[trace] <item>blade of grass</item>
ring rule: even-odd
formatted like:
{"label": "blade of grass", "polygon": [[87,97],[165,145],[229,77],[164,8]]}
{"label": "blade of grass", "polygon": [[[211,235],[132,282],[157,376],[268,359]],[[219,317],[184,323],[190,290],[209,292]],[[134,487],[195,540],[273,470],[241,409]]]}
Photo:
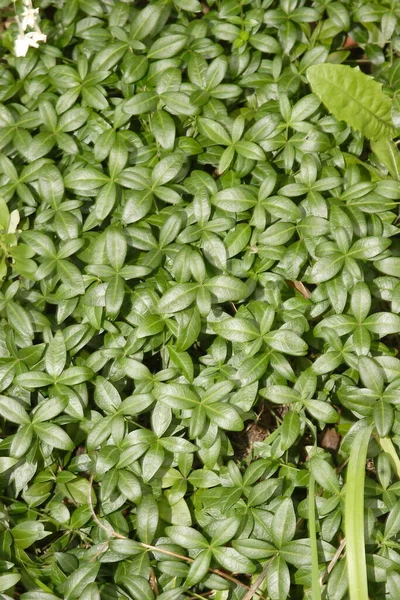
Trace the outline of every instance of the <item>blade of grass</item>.
{"label": "blade of grass", "polygon": [[346,553],[350,600],[368,600],[368,590],[365,551],[364,524],[364,492],[365,466],[369,441],[373,427],[369,426],[359,430],[354,438],[347,469],[345,504],[345,524],[347,547]]}
{"label": "blade of grass", "polygon": [[318,552],[317,545],[316,529],[315,510],[315,480],[312,474],[310,476],[308,498],[308,526],[311,548],[312,572],[312,600],[321,600],[321,588],[319,574]]}

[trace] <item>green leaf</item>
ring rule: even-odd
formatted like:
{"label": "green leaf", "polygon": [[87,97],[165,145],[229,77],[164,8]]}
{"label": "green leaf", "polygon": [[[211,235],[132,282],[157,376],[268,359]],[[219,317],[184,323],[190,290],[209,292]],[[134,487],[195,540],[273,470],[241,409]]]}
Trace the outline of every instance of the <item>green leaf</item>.
{"label": "green leaf", "polygon": [[206,412],[210,420],[223,429],[231,431],[241,431],[244,427],[244,423],[235,409],[229,405],[221,402],[216,402],[205,406]]}
{"label": "green leaf", "polygon": [[278,222],[268,227],[266,231],[261,234],[259,238],[260,243],[270,246],[278,246],[286,244],[290,240],[294,234],[296,230],[296,226],[292,223]]}
{"label": "green leaf", "polygon": [[229,135],[224,127],[216,121],[203,117],[199,117],[197,121],[198,126],[200,133],[210,140],[215,144],[220,144],[228,146],[232,143]]}
{"label": "green leaf", "polygon": [[130,84],[140,80],[147,72],[149,63],[147,57],[143,55],[142,56],[138,56],[128,53],[125,56],[123,63],[123,76],[122,81],[125,83]]}
{"label": "green leaf", "polygon": [[93,372],[90,368],[86,367],[79,367],[70,367],[65,370],[58,379],[58,383],[71,386],[79,384],[91,378],[93,374]]}
{"label": "green leaf", "polygon": [[390,175],[395,179],[399,181],[400,179],[400,155],[398,149],[394,143],[386,137],[380,137],[377,139],[371,141],[371,148],[379,160],[388,170]]}
{"label": "green leaf", "polygon": [[310,469],[318,484],[322,486],[323,489],[328,491],[333,494],[340,494],[340,487],[339,482],[337,478],[335,470],[331,467],[327,461],[317,455],[312,457],[309,463]]}
{"label": "green leaf", "polygon": [[13,527],[11,531],[16,547],[20,549],[25,549],[29,547],[37,541],[42,539],[50,535],[51,531],[45,531],[43,523],[35,521],[26,520]]}
{"label": "green leaf", "polygon": [[183,548],[198,549],[200,550],[207,549],[209,545],[205,537],[201,533],[194,529],[190,527],[184,526],[173,526],[166,528],[166,533],[171,540],[175,543],[183,547]]}
{"label": "green leaf", "polygon": [[237,550],[243,555],[251,559],[256,559],[256,560],[273,556],[277,551],[275,547],[268,542],[262,540],[258,540],[253,538],[245,539],[247,538],[241,538],[232,540],[232,546]]}
{"label": "green leaf", "polygon": [[131,596],[135,600],[154,600],[154,594],[152,590],[148,581],[143,577],[137,576],[133,578],[126,576],[121,576],[121,583],[129,592]]}
{"label": "green leaf", "polygon": [[161,186],[167,183],[173,179],[180,171],[182,167],[184,159],[184,154],[180,152],[176,152],[159,161],[153,170],[152,175],[152,186]]}
{"label": "green leaf", "polygon": [[303,400],[304,405],[313,417],[320,421],[328,423],[336,423],[339,419],[339,415],[335,410],[329,403],[318,400]]}
{"label": "green leaf", "polygon": [[88,434],[86,444],[89,451],[94,449],[98,447],[111,435],[112,429],[112,424],[113,416],[108,416],[103,418],[96,422],[94,426]]}
{"label": "green leaf", "polygon": [[[42,0],[38,23],[49,40],[19,57],[12,51],[19,23],[3,30],[0,99],[0,468],[0,598],[31,600],[95,600],[127,597],[137,600],[183,600],[187,597],[297,599],[358,600],[353,581],[366,565],[370,597],[400,598],[396,556],[399,530],[399,456],[400,359],[397,354],[400,327],[399,170],[395,139],[400,121],[399,14],[394,2],[263,0],[159,0],[136,2],[125,0]],[[344,486],[342,466],[362,449],[357,433],[366,424],[371,423],[370,471],[363,456]],[[0,0],[4,21],[13,16],[12,1]],[[307,81],[320,86],[330,115]],[[376,79],[343,65],[356,63],[362,50],[362,70]],[[26,0],[18,0],[15,7],[21,19]]]}
{"label": "green leaf", "polygon": [[187,409],[194,408],[199,404],[199,400],[197,396],[188,385],[185,385],[177,383],[173,383],[169,384],[161,384],[156,387],[157,395],[157,399],[174,409]]}
{"label": "green leaf", "polygon": [[161,37],[153,43],[148,52],[148,58],[155,60],[169,58],[177,54],[185,47],[188,40],[187,36],[182,34],[172,34]]}
{"label": "green leaf", "polygon": [[152,495],[145,495],[142,499],[137,509],[137,523],[136,527],[140,540],[148,544],[151,544],[158,526],[159,518],[159,509],[156,501]]}
{"label": "green leaf", "polygon": [[132,38],[135,40],[141,40],[153,33],[161,19],[163,9],[162,5],[149,5],[139,11],[133,20],[132,25]]}
{"label": "green leaf", "polygon": [[207,574],[209,569],[212,557],[212,553],[209,549],[205,549],[200,552],[196,557],[193,563],[191,564],[189,572],[187,576],[185,584],[187,587],[191,587],[195,585],[201,581]]}
{"label": "green leaf", "polygon": [[88,118],[90,114],[90,110],[86,108],[79,107],[75,107],[65,112],[60,118],[58,124],[58,131],[67,132],[71,132],[75,131],[84,125]]}
{"label": "green leaf", "polygon": [[107,183],[109,180],[108,176],[96,169],[89,167],[84,168],[79,168],[69,172],[68,174],[64,176],[64,183],[66,188],[74,190],[76,194],[84,195],[89,192],[90,193]]}
{"label": "green leaf", "polygon": [[170,344],[167,347],[168,353],[171,361],[182,373],[186,379],[190,382],[192,382],[194,377],[194,367],[193,362],[190,356],[187,352],[181,352],[177,351],[175,347]]}
{"label": "green leaf", "polygon": [[352,68],[348,66],[325,63],[311,66],[307,71],[307,77],[313,90],[333,114],[340,120],[344,121],[370,139],[377,139],[381,137],[394,135],[394,129],[391,117],[391,100],[382,90],[382,85],[356,68]]}
{"label": "green leaf", "polygon": [[15,329],[23,335],[32,339],[33,335],[33,329],[32,324],[27,313],[25,309],[15,302],[9,301],[6,306],[6,314],[9,321]]}
{"label": "green leaf", "polygon": [[137,337],[141,338],[155,335],[163,331],[165,324],[165,319],[157,315],[148,315],[141,321],[137,331]]}
{"label": "green leaf", "polygon": [[4,592],[8,590],[14,586],[21,578],[21,575],[17,573],[6,573],[1,575],[0,576],[0,592]]}
{"label": "green leaf", "polygon": [[108,71],[118,63],[124,55],[127,49],[126,44],[118,41],[110,44],[95,55],[91,68],[93,72],[100,71]]}
{"label": "green leaf", "polygon": [[189,482],[196,488],[209,488],[217,486],[220,484],[220,480],[217,474],[212,471],[205,469],[192,470],[188,478]]}
{"label": "green leaf", "polygon": [[356,259],[362,259],[366,260],[373,258],[384,251],[390,244],[390,240],[378,236],[374,237],[370,237],[364,238],[356,241],[350,249],[349,251],[349,255]]}
{"label": "green leaf", "polygon": [[235,517],[229,517],[218,524],[214,531],[211,539],[210,544],[214,546],[223,546],[234,537],[238,529],[240,524],[240,520]]}
{"label": "green leaf", "polygon": [[30,448],[33,440],[33,426],[29,424],[30,425],[24,425],[20,427],[15,435],[13,436],[10,449],[10,453],[13,457],[20,458],[24,456]]}
{"label": "green leaf", "polygon": [[127,252],[127,243],[123,232],[115,227],[111,227],[107,229],[106,236],[106,251],[107,257],[112,267],[117,271],[118,271],[123,267],[125,260]]}
{"label": "green leaf", "polygon": [[151,208],[154,198],[152,191],[148,190],[143,190],[139,191],[131,191],[125,192],[126,203],[122,212],[122,218],[124,223],[127,224],[135,223],[147,215]]}
{"label": "green leaf", "polygon": [[205,285],[214,296],[218,302],[235,301],[242,300],[248,296],[249,290],[246,284],[239,279],[228,275],[219,275],[209,279]]}
{"label": "green leaf", "polygon": [[232,188],[226,188],[216,193],[211,199],[212,203],[223,210],[235,213],[248,210],[256,205],[257,200],[251,192],[246,187],[236,187]]}
{"label": "green leaf", "polygon": [[127,539],[112,539],[110,542],[110,548],[115,552],[124,556],[131,556],[143,553],[143,546],[138,542],[125,538]]}
{"label": "green leaf", "polygon": [[380,312],[382,313],[375,313],[366,318],[364,322],[365,327],[370,331],[377,334],[381,337],[392,334],[397,334],[400,330],[400,316],[390,313]]}
{"label": "green leaf", "polygon": [[297,413],[292,410],[284,415],[281,427],[281,446],[282,450],[286,450],[290,448],[296,441],[300,434],[300,419]]}
{"label": "green leaf", "polygon": [[274,493],[278,486],[278,481],[275,479],[269,479],[260,482],[254,486],[251,490],[247,500],[249,506],[256,506],[265,505]]}
{"label": "green leaf", "polygon": [[236,378],[241,386],[247,386],[259,380],[263,376],[267,369],[270,358],[269,353],[262,353],[244,360],[241,364],[236,374]]}
{"label": "green leaf", "polygon": [[62,428],[54,424],[50,423],[42,423],[36,422],[34,425],[35,432],[40,439],[45,443],[53,447],[58,448],[62,450],[73,450],[74,445],[70,437],[64,432]]}
{"label": "green leaf", "polygon": [[158,596],[159,600],[183,600],[184,596],[183,597],[183,593],[185,589],[184,587],[179,587],[163,592]]}
{"label": "green leaf", "polygon": [[227,547],[222,548],[214,548],[213,553],[215,558],[220,565],[229,572],[246,573],[253,573],[255,570],[255,565],[246,557],[241,554],[233,548]]}
{"label": "green leaf", "polygon": [[65,344],[64,337],[61,331],[57,331],[53,339],[49,345],[45,355],[45,364],[46,370],[51,377],[55,378],[61,375],[66,363],[66,357],[67,357]]}
{"label": "green leaf", "polygon": [[309,539],[299,539],[287,543],[280,551],[280,556],[287,562],[293,565],[298,568],[311,566],[311,545]]}
{"label": "green leaf", "polygon": [[374,391],[378,396],[382,395],[384,388],[384,383],[385,379],[384,372],[380,365],[374,360],[366,356],[362,356],[359,360],[359,371],[361,380],[365,387],[370,389]]}
{"label": "green leaf", "polygon": [[67,600],[74,600],[78,599],[87,586],[91,583],[95,581],[100,565],[101,564],[92,564],[84,564],[73,572],[62,585],[62,589],[64,593],[64,598]]}
{"label": "green leaf", "polygon": [[54,398],[43,400],[35,410],[33,415],[32,422],[35,423],[52,420],[56,416],[60,414],[67,407],[68,403],[68,399],[65,397],[52,397]]}
{"label": "green leaf", "polygon": [[262,149],[256,144],[252,142],[244,141],[240,141],[235,144],[235,150],[239,155],[251,160],[264,161],[265,159],[265,155]]}
{"label": "green leaf", "polygon": [[271,600],[284,600],[288,597],[290,586],[290,573],[286,561],[279,555],[274,557],[268,568],[266,577],[268,592]]}
{"label": "green leaf", "polygon": [[162,465],[165,457],[165,453],[163,447],[158,441],[151,445],[149,449],[146,453],[143,460],[142,465],[142,471],[143,481],[146,483],[152,479]]}
{"label": "green leaf", "polygon": [[394,421],[394,411],[392,405],[388,403],[383,400],[378,400],[374,406],[373,413],[373,419],[378,434],[381,438],[388,436],[392,428]]}
{"label": "green leaf", "polygon": [[196,297],[196,291],[198,287],[196,284],[188,283],[184,283],[180,284],[176,284],[164,294],[159,303],[159,310],[163,313],[174,313],[183,310],[192,304]]}
{"label": "green leaf", "polygon": [[184,93],[180,92],[164,92],[160,94],[161,99],[164,103],[169,112],[173,114],[178,116],[182,115],[187,116],[193,116],[198,112],[198,108],[192,104],[188,95]]}
{"label": "green leaf", "polygon": [[273,402],[280,404],[287,404],[301,401],[301,396],[298,391],[287,386],[274,385],[267,388],[260,389],[260,394],[268,399]]}
{"label": "green leaf", "polygon": [[0,474],[4,473],[6,471],[11,468],[18,462],[18,458],[4,457],[0,457]]}
{"label": "green leaf", "polygon": [[16,400],[10,397],[0,396],[0,413],[2,417],[9,421],[20,425],[29,424],[30,422],[29,415],[20,403]]}
{"label": "green leaf", "polygon": [[264,338],[267,344],[275,350],[294,356],[302,356],[306,354],[308,347],[306,342],[295,333],[289,330],[282,329],[280,330],[271,332],[265,335]]}
{"label": "green leaf", "polygon": [[124,300],[125,290],[125,283],[123,278],[119,276],[112,277],[107,286],[105,297],[105,307],[107,312],[110,316],[115,318],[118,314]]}
{"label": "green leaf", "polygon": [[64,195],[64,181],[58,169],[52,165],[45,164],[41,170],[41,175],[38,182],[39,186],[39,193],[42,199],[49,203],[52,208],[57,209]]}
{"label": "green leaf", "polygon": [[236,317],[237,318],[228,318],[213,324],[214,331],[226,339],[236,342],[248,342],[257,339],[260,335],[259,331],[253,323],[249,320]]}
{"label": "green leaf", "polygon": [[274,514],[271,531],[273,541],[276,547],[280,548],[288,542],[292,540],[294,536],[296,527],[296,517],[292,500],[289,498],[285,498],[281,503]]}
{"label": "green leaf", "polygon": [[165,150],[172,150],[174,146],[176,131],[175,123],[171,116],[166,112],[162,110],[157,110],[154,114],[151,123],[152,131],[158,144]]}
{"label": "green leaf", "polygon": [[371,305],[371,295],[368,286],[363,282],[357,282],[352,291],[351,298],[351,310],[353,314],[360,323],[364,321],[370,311]]}
{"label": "green leaf", "polygon": [[338,253],[335,253],[328,256],[319,259],[314,265],[310,273],[310,281],[313,283],[321,283],[327,281],[331,279],[337,275],[342,268],[344,263],[344,258],[342,254]]}
{"label": "green leaf", "polygon": [[56,249],[51,239],[46,235],[40,232],[36,231],[29,231],[25,232],[23,236],[26,243],[40,256],[47,258],[55,258],[56,254]]}
{"label": "green leaf", "polygon": [[386,258],[374,262],[374,266],[380,271],[385,274],[396,277],[400,271],[400,257],[394,256]]}
{"label": "green leaf", "polygon": [[130,115],[139,115],[153,111],[157,108],[159,98],[157,93],[153,92],[140,92],[134,96],[130,99],[126,101],[123,108],[126,113]]}
{"label": "green leaf", "polygon": [[327,588],[330,596],[332,596],[332,600],[341,600],[345,595],[347,591],[348,587],[346,565],[346,560],[342,560],[336,564],[332,571],[329,579]]}

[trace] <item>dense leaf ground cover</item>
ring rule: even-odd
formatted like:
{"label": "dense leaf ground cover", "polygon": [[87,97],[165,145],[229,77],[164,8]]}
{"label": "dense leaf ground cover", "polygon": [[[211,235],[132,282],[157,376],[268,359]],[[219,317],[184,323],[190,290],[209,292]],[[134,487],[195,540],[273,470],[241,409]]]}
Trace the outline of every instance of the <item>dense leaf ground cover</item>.
{"label": "dense leaf ground cover", "polygon": [[[97,600],[272,599],[380,600],[400,598],[400,410],[400,315],[399,166],[395,145],[377,134],[395,138],[399,122],[400,57],[400,7],[396,1],[262,0],[166,0],[129,2],[116,0],[39,0],[40,26],[48,41],[17,59],[12,50],[18,27],[8,23],[2,37],[0,72],[0,405],[0,596],[2,600]],[[383,85],[384,104],[361,106],[354,129],[339,119],[352,99],[344,81],[337,80],[337,93],[316,90],[321,70],[308,68],[323,64],[359,66]],[[2,1],[4,20],[14,12]],[[334,104],[330,115],[320,98]]]}

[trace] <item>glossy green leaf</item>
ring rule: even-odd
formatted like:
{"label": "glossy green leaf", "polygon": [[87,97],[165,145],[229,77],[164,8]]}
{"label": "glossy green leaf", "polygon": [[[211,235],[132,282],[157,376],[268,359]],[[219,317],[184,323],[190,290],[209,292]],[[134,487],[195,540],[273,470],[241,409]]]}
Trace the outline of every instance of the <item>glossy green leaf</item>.
{"label": "glossy green leaf", "polygon": [[343,120],[369,138],[374,139],[385,136],[390,136],[394,131],[391,116],[391,102],[389,97],[384,94],[379,83],[363,73],[357,68],[353,69],[349,66],[332,64],[321,64],[311,66],[307,72],[307,77],[314,91],[329,109],[339,120]]}
{"label": "glossy green leaf", "polygon": [[140,540],[148,544],[152,542],[159,522],[159,511],[156,500],[150,495],[144,496],[137,509],[137,529]]}

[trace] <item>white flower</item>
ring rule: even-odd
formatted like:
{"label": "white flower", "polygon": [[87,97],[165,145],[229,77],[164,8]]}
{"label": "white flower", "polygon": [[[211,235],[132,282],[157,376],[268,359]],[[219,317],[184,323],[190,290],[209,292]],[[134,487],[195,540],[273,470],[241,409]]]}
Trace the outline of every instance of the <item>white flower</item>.
{"label": "white flower", "polygon": [[27,37],[31,40],[33,40],[29,43],[34,47],[38,47],[38,43],[36,42],[46,42],[47,38],[47,36],[41,32],[39,31],[33,31],[35,32],[30,32],[26,34],[26,38]]}
{"label": "white flower", "polygon": [[26,56],[28,50],[30,45],[28,39],[23,35],[19,35],[14,42],[14,47],[15,55],[18,57],[22,57]]}
{"label": "white flower", "polygon": [[9,222],[7,230],[7,233],[11,233],[12,234],[16,232],[18,224],[19,224],[20,220],[20,215],[18,210],[13,210],[10,215]]}
{"label": "white flower", "polygon": [[40,32],[35,31],[24,34],[20,34],[16,39],[14,45],[15,55],[18,57],[24,57],[27,53],[30,46],[33,47],[38,48],[39,46],[38,42],[46,42],[47,36]]}
{"label": "white flower", "polygon": [[38,17],[39,9],[39,8],[34,9],[32,8],[25,8],[21,15],[20,16],[21,25],[24,31],[29,27],[30,28],[34,28],[36,25]]}

